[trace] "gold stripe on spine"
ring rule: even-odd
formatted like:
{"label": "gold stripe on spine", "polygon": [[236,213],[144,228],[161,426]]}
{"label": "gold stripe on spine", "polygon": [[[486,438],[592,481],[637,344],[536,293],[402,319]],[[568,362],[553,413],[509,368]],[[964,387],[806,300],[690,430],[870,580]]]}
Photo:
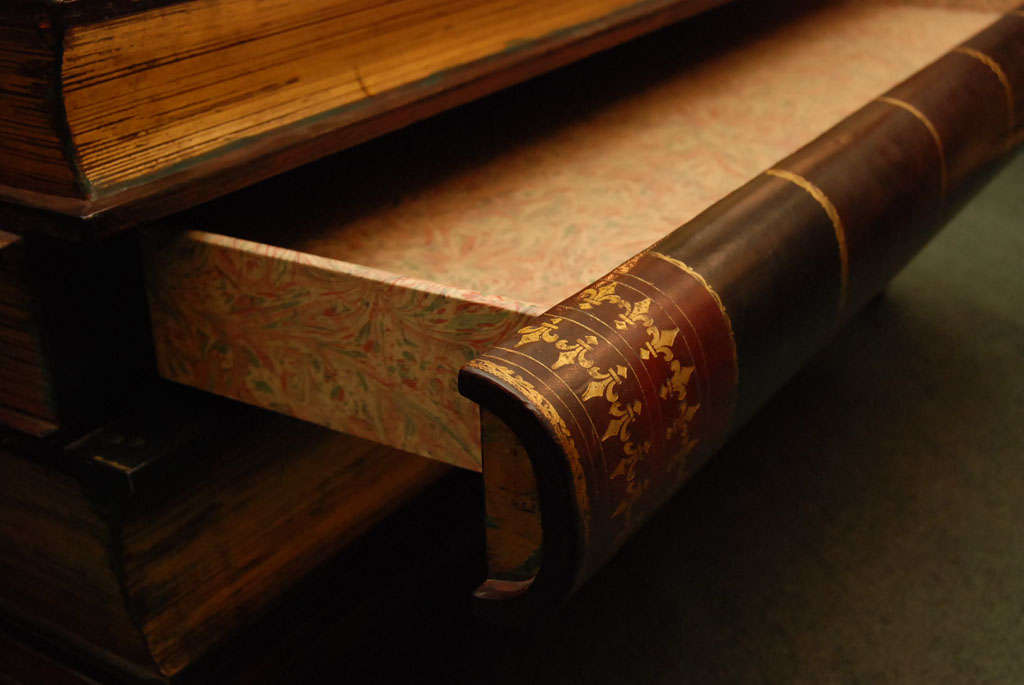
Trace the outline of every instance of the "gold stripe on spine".
{"label": "gold stripe on spine", "polygon": [[652,250],[647,253],[652,256],[660,259],[678,268],[697,280],[712,298],[718,307],[728,330],[731,346],[732,357],[734,362],[733,367],[733,386],[738,385],[738,375],[739,371],[737,347],[731,319],[720,296],[704,277],[682,261],[668,255]]}
{"label": "gold stripe on spine", "polygon": [[944,146],[941,138],[936,128],[926,115],[919,109],[908,102],[889,96],[880,96],[877,100],[904,110],[912,115],[925,126],[932,137],[936,146],[940,164],[940,172],[941,196],[945,198],[947,191],[947,169]]}
{"label": "gold stripe on spine", "polygon": [[955,52],[969,56],[981,62],[993,72],[999,80],[1003,86],[1007,112],[1007,130],[1012,133],[1015,128],[1014,95],[1012,86],[1005,72],[999,64],[992,58],[986,54],[969,47],[961,46],[954,49]]}
{"label": "gold stripe on spine", "polygon": [[570,430],[563,417],[543,393],[505,364],[516,366],[526,373],[530,373],[517,364],[504,360],[499,363],[490,359],[479,357],[469,361],[468,366],[474,367],[499,378],[511,385],[539,410],[546,420],[553,428],[559,442],[569,457],[570,467],[577,485],[575,489],[580,505],[580,515],[585,541],[590,538],[590,505],[586,487],[586,477],[582,469],[582,460]]}
{"label": "gold stripe on spine", "polygon": [[764,174],[777,177],[790,182],[805,190],[822,208],[826,213],[833,227],[839,251],[840,265],[840,291],[837,308],[839,314],[843,311],[846,304],[849,276],[848,253],[845,227],[836,207],[820,188],[802,176],[782,169],[769,169]]}

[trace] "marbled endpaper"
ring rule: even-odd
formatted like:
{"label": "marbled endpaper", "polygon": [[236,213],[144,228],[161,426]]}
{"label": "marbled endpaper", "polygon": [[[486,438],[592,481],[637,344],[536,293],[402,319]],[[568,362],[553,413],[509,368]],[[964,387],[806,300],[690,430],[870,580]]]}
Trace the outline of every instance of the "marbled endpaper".
{"label": "marbled endpaper", "polygon": [[188,232],[168,242],[153,234],[146,241],[149,292],[159,372],[169,379],[469,469],[480,470],[480,435],[478,407],[457,393],[456,374],[462,365],[540,312],[532,305],[403,277],[326,258],[200,232]]}

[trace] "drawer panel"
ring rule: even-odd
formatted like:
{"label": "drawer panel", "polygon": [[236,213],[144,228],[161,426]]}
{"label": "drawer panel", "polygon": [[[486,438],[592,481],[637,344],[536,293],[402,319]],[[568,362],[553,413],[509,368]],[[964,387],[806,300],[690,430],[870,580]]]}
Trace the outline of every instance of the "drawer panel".
{"label": "drawer panel", "polygon": [[153,329],[160,374],[172,380],[465,468],[480,470],[479,409],[457,393],[456,378],[459,367],[542,310],[532,305],[401,276],[332,259],[215,234],[193,231],[167,238],[155,233],[145,239]]}

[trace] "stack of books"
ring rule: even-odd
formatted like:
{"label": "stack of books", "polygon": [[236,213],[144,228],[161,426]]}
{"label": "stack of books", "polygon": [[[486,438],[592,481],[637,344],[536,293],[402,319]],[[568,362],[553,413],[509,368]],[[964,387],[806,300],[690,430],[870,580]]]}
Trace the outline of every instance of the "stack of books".
{"label": "stack of books", "polygon": [[[519,619],[551,609],[587,580],[700,465],[925,243],[985,169],[1024,138],[1024,10],[992,3],[790,3],[687,1],[289,0],[18,0],[0,8],[0,512],[0,610],[5,618],[87,664],[171,682],[271,605],[290,585],[454,468],[484,474],[489,572],[477,592],[480,609]],[[598,55],[594,54],[687,17],[686,22]]]}

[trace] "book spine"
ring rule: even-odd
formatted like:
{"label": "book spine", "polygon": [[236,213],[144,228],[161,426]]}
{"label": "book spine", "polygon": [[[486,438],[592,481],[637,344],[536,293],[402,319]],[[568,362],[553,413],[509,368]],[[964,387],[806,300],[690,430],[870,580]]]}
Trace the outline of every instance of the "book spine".
{"label": "book spine", "polygon": [[543,605],[570,593],[609,559],[624,541],[767,399],[823,345],[840,324],[861,308],[934,234],[957,199],[969,189],[972,176],[1024,138],[1024,9],[1018,9],[867,105],[806,146],[769,169],[651,247],[553,308],[462,369],[459,390],[507,423],[529,453],[537,481],[543,527],[542,562],[533,582],[517,585],[516,603]]}

